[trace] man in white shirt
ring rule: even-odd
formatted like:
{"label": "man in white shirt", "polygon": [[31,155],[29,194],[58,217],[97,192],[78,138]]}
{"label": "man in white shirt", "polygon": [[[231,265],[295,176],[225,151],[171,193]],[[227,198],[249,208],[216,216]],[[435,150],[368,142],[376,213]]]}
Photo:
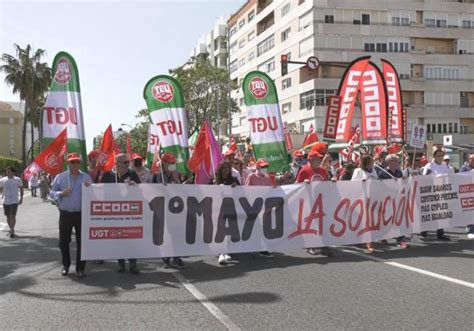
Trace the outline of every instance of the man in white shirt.
{"label": "man in white shirt", "polygon": [[[444,150],[440,149],[435,149],[433,153],[433,160],[424,167],[422,173],[424,175],[430,175],[436,176],[450,174],[451,170],[443,161],[445,154]],[[441,240],[448,241],[451,239],[444,234],[444,229],[437,229],[437,238]],[[428,233],[425,231],[420,234],[426,238]]]}
{"label": "man in white shirt", "polygon": [[8,234],[11,238],[15,238],[15,234],[14,229],[16,222],[16,217],[18,205],[22,203],[24,191],[22,182],[20,178],[15,176],[15,169],[10,166],[6,168],[6,177],[0,178],[0,188],[3,188],[2,193],[2,198],[4,213],[7,219],[8,227],[9,225],[10,230]]}

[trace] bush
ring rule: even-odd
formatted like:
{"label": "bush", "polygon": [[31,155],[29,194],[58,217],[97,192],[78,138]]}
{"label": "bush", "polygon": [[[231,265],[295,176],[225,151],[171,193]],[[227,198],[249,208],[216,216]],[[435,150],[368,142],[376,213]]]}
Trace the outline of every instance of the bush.
{"label": "bush", "polygon": [[13,158],[11,158],[0,156],[0,172],[3,176],[5,173],[5,168],[9,166],[13,167],[16,171],[16,176],[21,177],[22,172],[23,170],[23,166],[21,161]]}

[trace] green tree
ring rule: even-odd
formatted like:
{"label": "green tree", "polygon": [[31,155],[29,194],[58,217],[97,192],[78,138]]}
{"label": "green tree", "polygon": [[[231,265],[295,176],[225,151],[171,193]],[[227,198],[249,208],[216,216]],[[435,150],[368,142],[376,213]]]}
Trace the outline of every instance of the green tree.
{"label": "green tree", "polygon": [[[214,128],[220,127],[224,134],[226,131],[222,124],[229,118],[229,112],[234,113],[239,110],[236,104],[232,99],[230,110],[228,104],[228,72],[224,69],[213,66],[207,58],[207,56],[192,57],[185,65],[170,70],[170,74],[178,80],[183,88],[186,108],[188,112],[189,131],[192,132],[200,127],[204,119],[208,119]],[[231,88],[236,88],[236,86],[231,86]]]}
{"label": "green tree", "polygon": [[[35,121],[38,125],[40,120],[35,120],[35,117],[40,118],[33,113],[37,112],[45,94],[48,90],[52,79],[52,71],[46,62],[41,62],[42,57],[45,55],[45,50],[41,49],[34,50],[29,44],[23,49],[19,45],[15,44],[16,57],[5,53],[1,56],[4,63],[0,68],[6,75],[5,82],[11,87],[14,94],[19,93],[21,100],[25,102],[25,111],[23,119],[22,146],[22,158],[23,164],[26,164],[26,130],[27,122],[31,121],[33,127]],[[32,137],[32,144],[35,138]]]}

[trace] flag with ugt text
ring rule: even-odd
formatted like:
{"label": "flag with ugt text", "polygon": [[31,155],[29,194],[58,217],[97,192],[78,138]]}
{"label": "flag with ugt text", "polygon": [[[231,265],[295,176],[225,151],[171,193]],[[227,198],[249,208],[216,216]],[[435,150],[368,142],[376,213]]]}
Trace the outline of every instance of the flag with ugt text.
{"label": "flag with ugt text", "polygon": [[143,94],[152,123],[157,127],[157,135],[164,153],[171,153],[177,158],[177,172],[184,174],[188,174],[187,162],[189,157],[188,140],[188,130],[187,117],[184,104],[184,95],[180,83],[175,79],[166,75],[160,75],[152,78],[146,83]]}
{"label": "flag with ugt text", "polygon": [[44,171],[52,176],[55,176],[60,173],[64,170],[64,155],[67,149],[67,128],[65,128],[55,139],[51,141],[41,153],[35,158],[34,162]]}
{"label": "flag with ugt text", "polygon": [[[43,131],[42,146],[46,146],[58,136],[63,130],[67,129],[68,138],[67,141],[68,145],[67,149],[69,153],[74,152],[80,154],[83,160],[87,160],[85,135],[78,69],[74,58],[69,54],[65,52],[59,52],[54,58],[52,67],[54,76],[43,109],[43,120],[42,125]],[[84,172],[87,167],[87,162],[82,162],[81,168]]]}
{"label": "flag with ugt text", "polygon": [[278,97],[274,82],[269,76],[262,72],[258,71],[252,71],[245,76],[242,86],[244,94],[244,98],[250,127],[250,137],[253,145],[254,153],[257,159],[265,159],[269,164],[269,171],[274,172],[285,172],[290,170],[289,167],[288,153],[284,138],[283,125],[278,101]]}

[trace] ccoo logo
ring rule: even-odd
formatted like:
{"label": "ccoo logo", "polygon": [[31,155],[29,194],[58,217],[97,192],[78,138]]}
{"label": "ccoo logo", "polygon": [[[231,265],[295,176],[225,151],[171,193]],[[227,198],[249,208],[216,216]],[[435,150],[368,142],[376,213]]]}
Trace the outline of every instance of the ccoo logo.
{"label": "ccoo logo", "polygon": [[249,88],[252,94],[255,98],[260,99],[264,98],[267,94],[268,90],[267,83],[266,85],[265,81],[258,77],[256,77],[251,80],[249,84]]}
{"label": "ccoo logo", "polygon": [[62,58],[59,62],[57,68],[54,78],[55,82],[62,85],[67,84],[71,79],[71,75],[70,64],[66,59]]}
{"label": "ccoo logo", "polygon": [[172,85],[165,81],[158,81],[153,85],[152,90],[153,97],[157,100],[161,102],[167,103],[171,101],[174,97],[174,93]]}

